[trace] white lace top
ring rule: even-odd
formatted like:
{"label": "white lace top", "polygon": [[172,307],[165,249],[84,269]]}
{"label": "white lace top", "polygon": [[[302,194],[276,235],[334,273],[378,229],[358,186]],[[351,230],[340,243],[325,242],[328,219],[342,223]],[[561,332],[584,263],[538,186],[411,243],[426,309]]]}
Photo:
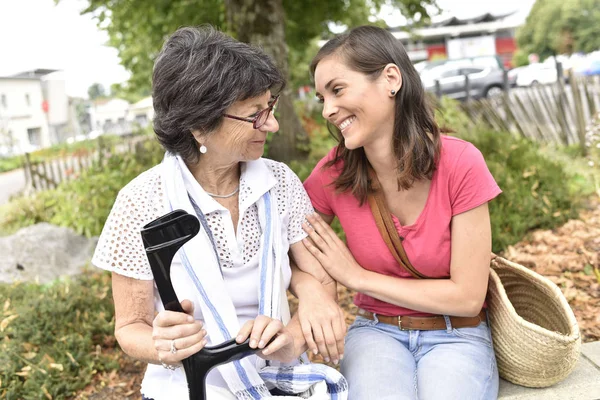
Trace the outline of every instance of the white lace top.
{"label": "white lace top", "polygon": [[[138,176],[121,190],[102,231],[92,262],[95,266],[133,278],[147,280],[153,279],[140,234],[141,227],[164,214],[166,208],[161,179],[158,168],[154,167]],[[215,239],[221,262],[222,268],[233,268],[245,266],[258,252],[262,232],[258,220],[256,201],[244,208],[247,199],[252,198],[252,180],[262,178],[247,175],[242,167],[239,198],[240,214],[237,238],[233,235],[233,223],[225,209],[217,205],[214,210],[207,213],[206,208],[201,206],[206,215],[207,221]],[[277,201],[278,208],[283,222],[287,223],[288,239],[290,246],[307,236],[301,226],[306,215],[313,212],[312,205],[298,177],[285,164],[267,159],[263,159],[278,183],[271,191]]]}
{"label": "white lace top", "polygon": [[[285,164],[265,159],[242,164],[240,182],[238,230],[234,231],[229,211],[209,196],[201,195],[203,190],[186,167],[183,173],[192,186],[189,193],[204,213],[215,240],[221,263],[226,290],[234,305],[240,327],[249,319],[255,318],[258,312],[258,297],[259,269],[258,254],[262,232],[258,217],[257,201],[268,189],[276,202],[282,225],[287,233],[287,238],[283,238],[286,246],[290,246],[307,236],[301,227],[306,215],[314,212],[310,200],[299,179]],[[137,279],[149,280],[153,278],[140,233],[143,226],[169,211],[159,165],[139,175],[121,190],[102,231],[92,262],[97,267]],[[144,395],[155,400],[171,400],[175,389],[185,393],[187,386],[184,373],[181,368],[175,371],[168,371],[159,365],[149,364],[141,388]],[[227,388],[226,384],[217,369],[213,369],[206,378],[207,385]],[[195,299],[195,289],[188,291],[181,289],[181,279],[190,280],[185,277],[173,281],[179,299]],[[288,286],[292,276],[288,261],[282,264],[284,288]],[[159,312],[164,309],[155,286],[154,293],[154,308]],[[170,271],[182,270],[181,258],[176,253]],[[204,320],[200,305],[193,300],[194,304],[194,317],[198,320]],[[276,181],[274,186],[266,186],[266,182]],[[215,345],[208,336],[208,346]],[[274,179],[264,175],[269,172]]]}

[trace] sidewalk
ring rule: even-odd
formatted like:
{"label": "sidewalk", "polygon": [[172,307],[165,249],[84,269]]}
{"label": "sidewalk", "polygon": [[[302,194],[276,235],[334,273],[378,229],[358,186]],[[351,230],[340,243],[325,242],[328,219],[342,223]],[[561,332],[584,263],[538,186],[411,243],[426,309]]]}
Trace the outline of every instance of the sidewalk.
{"label": "sidewalk", "polygon": [[600,399],[600,342],[583,343],[582,350],[582,355],[576,368],[565,380],[551,387],[539,389],[530,388],[514,385],[503,380],[500,383],[500,389],[499,400],[596,400]]}

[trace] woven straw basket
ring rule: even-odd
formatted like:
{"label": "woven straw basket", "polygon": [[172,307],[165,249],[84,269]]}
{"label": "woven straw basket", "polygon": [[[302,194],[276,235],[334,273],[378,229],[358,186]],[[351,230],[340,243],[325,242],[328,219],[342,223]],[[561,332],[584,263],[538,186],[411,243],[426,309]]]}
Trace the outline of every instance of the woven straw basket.
{"label": "woven straw basket", "polygon": [[489,315],[498,367],[500,376],[513,383],[529,387],[545,387],[550,386],[566,378],[576,365],[580,353],[581,339],[578,324],[571,309],[559,288],[548,279],[518,264],[499,257],[492,259],[488,295]]}

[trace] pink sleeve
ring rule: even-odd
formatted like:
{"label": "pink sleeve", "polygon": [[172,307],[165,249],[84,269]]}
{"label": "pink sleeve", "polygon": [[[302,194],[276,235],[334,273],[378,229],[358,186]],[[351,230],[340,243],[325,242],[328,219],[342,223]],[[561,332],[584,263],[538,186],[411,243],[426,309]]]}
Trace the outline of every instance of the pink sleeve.
{"label": "pink sleeve", "polygon": [[333,186],[329,185],[332,181],[329,167],[324,169],[324,164],[331,159],[331,152],[326,156],[320,160],[313,170],[310,175],[304,182],[304,186],[311,200],[313,207],[320,213],[328,215],[336,215],[332,208],[332,194]]}
{"label": "pink sleeve", "polygon": [[490,172],[481,153],[476,147],[468,142],[460,154],[459,154],[450,178],[450,191],[452,211],[453,216],[467,211],[477,207],[493,199],[502,192]]}

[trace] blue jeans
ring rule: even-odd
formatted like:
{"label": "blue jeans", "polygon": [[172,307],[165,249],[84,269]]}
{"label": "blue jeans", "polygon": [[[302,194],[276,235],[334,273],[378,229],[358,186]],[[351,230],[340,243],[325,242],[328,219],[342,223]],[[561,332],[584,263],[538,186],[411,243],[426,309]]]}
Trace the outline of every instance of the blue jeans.
{"label": "blue jeans", "polygon": [[421,331],[417,330],[401,331],[398,327],[358,316],[351,326],[345,340],[345,351],[340,370],[349,383],[349,400],[439,400],[468,400],[472,399],[483,400],[497,399],[499,379],[489,326],[482,322],[478,327],[454,329],[446,317],[447,330]]}

